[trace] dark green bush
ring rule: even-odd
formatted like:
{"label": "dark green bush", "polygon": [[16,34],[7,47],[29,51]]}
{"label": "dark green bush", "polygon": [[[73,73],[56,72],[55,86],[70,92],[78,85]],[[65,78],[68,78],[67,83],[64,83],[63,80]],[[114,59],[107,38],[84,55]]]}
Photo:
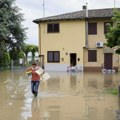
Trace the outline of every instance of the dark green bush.
{"label": "dark green bush", "polygon": [[1,58],[0,59],[0,69],[8,69],[10,66],[10,56],[8,52],[6,51],[5,50]]}

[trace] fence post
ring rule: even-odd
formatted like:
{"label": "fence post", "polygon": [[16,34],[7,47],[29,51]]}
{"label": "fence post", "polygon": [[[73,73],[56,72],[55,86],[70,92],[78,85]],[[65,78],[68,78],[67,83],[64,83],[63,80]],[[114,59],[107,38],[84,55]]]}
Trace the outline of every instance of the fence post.
{"label": "fence post", "polygon": [[13,66],[14,66],[13,60],[11,60],[11,70],[13,70]]}
{"label": "fence post", "polygon": [[120,98],[120,85],[118,85],[118,94]]}

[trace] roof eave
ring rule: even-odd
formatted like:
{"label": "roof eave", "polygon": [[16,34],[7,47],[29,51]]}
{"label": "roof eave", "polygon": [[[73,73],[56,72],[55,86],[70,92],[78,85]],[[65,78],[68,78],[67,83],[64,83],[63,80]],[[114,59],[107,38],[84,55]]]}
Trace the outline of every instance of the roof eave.
{"label": "roof eave", "polygon": [[37,24],[40,22],[37,20],[35,20],[31,21]]}
{"label": "roof eave", "polygon": [[33,20],[34,23],[39,24],[41,22],[46,22],[59,21],[64,21],[77,20],[82,20],[95,19],[104,19],[111,18],[113,16],[110,16],[106,17],[92,17],[80,18],[76,18],[68,19],[70,18],[64,19],[54,19],[40,20]]}

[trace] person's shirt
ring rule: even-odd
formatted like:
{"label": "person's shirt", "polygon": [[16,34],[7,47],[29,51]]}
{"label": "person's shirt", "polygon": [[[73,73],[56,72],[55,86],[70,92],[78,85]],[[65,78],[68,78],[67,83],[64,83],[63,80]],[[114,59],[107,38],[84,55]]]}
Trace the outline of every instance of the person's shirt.
{"label": "person's shirt", "polygon": [[34,68],[32,67],[27,69],[27,71],[31,71],[32,76],[31,79],[32,81],[36,81],[40,80],[40,75],[35,72],[35,71],[39,69],[39,66],[37,66]]}

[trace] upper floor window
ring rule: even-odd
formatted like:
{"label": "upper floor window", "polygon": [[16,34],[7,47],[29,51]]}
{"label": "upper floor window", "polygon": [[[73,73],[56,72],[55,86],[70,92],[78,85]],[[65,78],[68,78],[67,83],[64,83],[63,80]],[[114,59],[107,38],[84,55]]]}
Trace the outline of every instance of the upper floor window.
{"label": "upper floor window", "polygon": [[97,23],[88,23],[88,34],[91,35],[97,34]]}
{"label": "upper floor window", "polygon": [[60,62],[60,52],[58,51],[48,51],[47,54],[47,61],[50,62]]}
{"label": "upper floor window", "polygon": [[109,24],[113,26],[113,22],[104,22],[104,33],[105,35],[108,31],[108,26]]}
{"label": "upper floor window", "polygon": [[59,23],[51,23],[47,24],[47,33],[58,33],[59,31]]}
{"label": "upper floor window", "polygon": [[97,51],[95,50],[88,50],[88,62],[96,62],[97,60]]}

